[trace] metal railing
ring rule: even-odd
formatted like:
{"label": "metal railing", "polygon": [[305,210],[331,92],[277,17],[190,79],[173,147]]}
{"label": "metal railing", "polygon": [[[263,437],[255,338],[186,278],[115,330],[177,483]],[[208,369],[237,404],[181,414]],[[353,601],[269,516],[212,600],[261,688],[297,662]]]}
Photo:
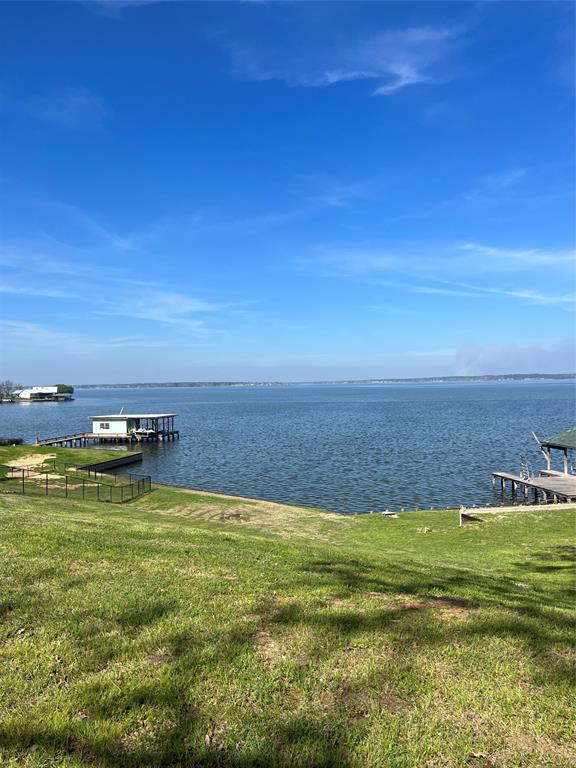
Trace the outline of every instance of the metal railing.
{"label": "metal railing", "polygon": [[[123,503],[135,499],[151,490],[151,476],[147,475],[109,475],[110,479],[114,478],[114,483],[99,481],[90,477],[86,478],[80,471],[76,474],[66,473],[61,474],[30,467],[15,467],[8,465],[0,465],[0,492],[17,494],[41,496],[55,496],[112,503]],[[124,483],[116,478],[126,478]]]}

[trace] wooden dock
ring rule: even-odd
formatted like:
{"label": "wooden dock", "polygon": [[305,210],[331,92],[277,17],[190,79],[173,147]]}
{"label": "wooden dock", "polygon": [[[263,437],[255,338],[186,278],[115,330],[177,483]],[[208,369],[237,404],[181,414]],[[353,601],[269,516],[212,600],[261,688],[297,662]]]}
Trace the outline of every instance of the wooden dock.
{"label": "wooden dock", "polygon": [[508,487],[513,498],[521,496],[527,501],[531,493],[535,504],[541,500],[545,502],[576,502],[576,475],[563,474],[558,473],[527,477],[506,472],[492,472],[492,484],[495,489],[498,481],[502,494],[506,494]]}
{"label": "wooden dock", "polygon": [[85,447],[91,444],[139,444],[143,442],[160,442],[171,441],[179,439],[179,430],[166,431],[156,432],[152,434],[136,434],[109,436],[87,432],[54,437],[40,440],[36,439],[35,445],[42,446],[79,447]]}

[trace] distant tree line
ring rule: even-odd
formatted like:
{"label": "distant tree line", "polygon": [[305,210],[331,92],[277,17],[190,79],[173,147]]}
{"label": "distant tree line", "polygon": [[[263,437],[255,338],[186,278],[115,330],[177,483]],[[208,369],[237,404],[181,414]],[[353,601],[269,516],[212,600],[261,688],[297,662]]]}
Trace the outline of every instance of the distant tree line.
{"label": "distant tree line", "polygon": [[547,380],[564,380],[576,378],[576,373],[562,373],[552,374],[530,373],[528,374],[496,374],[461,376],[446,376],[411,378],[387,378],[310,381],[289,382],[271,381],[209,381],[120,383],[110,384],[85,384],[77,385],[78,389],[148,388],[193,387],[256,387],[267,386],[271,387],[304,384],[386,384],[462,382]]}
{"label": "distant tree line", "polygon": [[17,390],[22,388],[22,385],[16,383],[10,380],[2,380],[0,383],[0,397],[11,397],[13,393]]}
{"label": "distant tree line", "polygon": [[[0,381],[0,397],[6,398],[8,397],[12,397],[15,392],[24,388],[23,385],[7,379]],[[67,384],[56,384],[58,394],[74,394],[74,387]]]}

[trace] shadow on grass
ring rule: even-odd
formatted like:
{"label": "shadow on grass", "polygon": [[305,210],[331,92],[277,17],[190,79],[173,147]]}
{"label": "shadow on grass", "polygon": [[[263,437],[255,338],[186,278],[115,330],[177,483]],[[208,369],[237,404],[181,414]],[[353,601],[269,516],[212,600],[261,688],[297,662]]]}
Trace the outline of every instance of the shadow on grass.
{"label": "shadow on grass", "polygon": [[[336,557],[312,559],[303,565],[295,582],[288,580],[279,597],[263,596],[251,617],[241,616],[232,624],[199,636],[191,630],[168,633],[163,639],[165,653],[154,674],[139,678],[137,671],[125,680],[110,672],[84,682],[80,680],[71,692],[78,715],[44,722],[30,719],[0,725],[0,747],[22,757],[33,747],[55,760],[71,756],[81,765],[105,768],[174,766],[240,768],[307,765],[311,768],[343,768],[359,762],[354,747],[361,740],[366,704],[358,705],[360,691],[350,698],[334,696],[325,707],[320,700],[310,716],[299,712],[288,694],[281,711],[263,706],[258,710],[246,709],[246,719],[254,718],[257,734],[252,743],[222,721],[221,704],[207,696],[206,682],[212,676],[219,681],[234,680],[239,701],[249,700],[249,686],[265,689],[271,680],[289,690],[292,678],[307,676],[313,686],[316,664],[328,664],[360,635],[370,634],[375,645],[383,640],[404,654],[400,662],[416,673],[415,657],[437,646],[469,646],[471,654],[496,639],[510,638],[529,656],[536,681],[551,684],[573,682],[573,672],[561,652],[567,647],[574,624],[569,614],[557,608],[572,608],[572,603],[558,585],[543,587],[522,584],[511,577],[438,566],[432,570],[411,563],[382,565]],[[255,680],[238,677],[247,659],[253,659],[260,632],[273,627],[306,631],[308,659],[299,666],[283,660],[277,680],[273,661],[262,664]],[[151,600],[148,604],[124,611],[115,622],[135,640],[178,607],[174,603]],[[559,547],[539,553],[533,560],[515,565],[520,572],[542,564],[567,563],[574,553],[571,547]],[[296,588],[311,591],[322,586],[339,603],[318,605],[291,596]],[[391,694],[386,704],[391,717],[399,717],[410,704]]]}
{"label": "shadow on grass", "polygon": [[[377,628],[399,638],[405,635],[405,622],[416,613],[420,615],[417,632],[412,640],[422,651],[429,645],[445,643],[472,642],[477,646],[494,638],[512,638],[521,642],[532,661],[536,676],[563,682],[574,683],[574,668],[561,656],[550,655],[550,651],[559,646],[566,648],[576,629],[573,592],[558,585],[542,587],[524,584],[508,576],[498,575],[493,576],[461,569],[436,567],[431,578],[430,571],[410,565],[401,566],[395,563],[386,579],[383,569],[364,564],[351,569],[348,561],[322,560],[309,563],[305,569],[341,584],[339,595],[353,597],[358,594],[405,599],[410,596],[414,601],[400,609],[378,609],[361,613],[338,612],[330,614],[309,614],[300,620],[310,623],[330,623],[339,633],[369,631]],[[574,554],[573,547],[554,547],[540,559],[570,559]],[[467,620],[455,622],[446,621],[435,613],[436,606],[450,614],[450,608],[463,609],[460,617]],[[520,570],[533,570],[529,562],[516,564]],[[275,620],[285,622],[285,612],[284,608],[277,613]]]}
{"label": "shadow on grass", "polygon": [[534,553],[527,562],[520,563],[516,563],[515,566],[526,571],[537,573],[550,573],[560,571],[572,571],[576,570],[576,546],[563,545],[551,547],[545,550]]}

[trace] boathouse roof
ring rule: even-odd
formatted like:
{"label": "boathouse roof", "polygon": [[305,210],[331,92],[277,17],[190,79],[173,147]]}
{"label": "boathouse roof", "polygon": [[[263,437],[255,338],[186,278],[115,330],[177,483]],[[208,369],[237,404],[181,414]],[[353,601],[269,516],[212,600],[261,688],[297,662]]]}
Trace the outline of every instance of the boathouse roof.
{"label": "boathouse roof", "polygon": [[546,447],[576,449],[576,427],[568,429],[541,441],[541,445]]}
{"label": "boathouse roof", "polygon": [[101,415],[91,416],[91,420],[108,420],[112,421],[115,420],[138,419],[158,419],[178,416],[176,413],[143,413],[137,414],[121,413],[123,414]]}

